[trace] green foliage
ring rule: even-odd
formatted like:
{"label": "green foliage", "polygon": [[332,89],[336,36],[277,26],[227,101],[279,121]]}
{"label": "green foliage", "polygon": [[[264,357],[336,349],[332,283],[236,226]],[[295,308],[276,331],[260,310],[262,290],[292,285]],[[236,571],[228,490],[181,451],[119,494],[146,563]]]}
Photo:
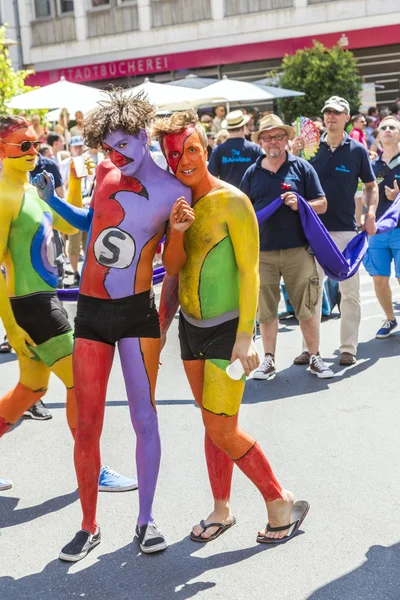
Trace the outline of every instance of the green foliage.
{"label": "green foliage", "polygon": [[[19,114],[21,111],[8,108],[7,103],[15,96],[35,89],[37,88],[25,85],[25,79],[34,71],[24,70],[15,71],[12,65],[8,50],[4,45],[7,36],[6,35],[7,25],[0,26],[0,114]],[[43,120],[44,115],[49,111],[45,110],[38,111],[25,111],[28,117],[32,114],[40,114]]]}
{"label": "green foliage", "polygon": [[363,80],[359,73],[356,60],[351,52],[342,48],[339,44],[330,49],[315,40],[312,47],[297,51],[294,55],[285,55],[282,64],[282,72],[279,79],[280,87],[306,92],[304,97],[285,98],[278,100],[278,108],[288,122],[292,122],[299,115],[311,117],[319,115],[326,99],[334,95],[340,96],[348,100],[352,113],[358,111],[360,104],[360,96]]}

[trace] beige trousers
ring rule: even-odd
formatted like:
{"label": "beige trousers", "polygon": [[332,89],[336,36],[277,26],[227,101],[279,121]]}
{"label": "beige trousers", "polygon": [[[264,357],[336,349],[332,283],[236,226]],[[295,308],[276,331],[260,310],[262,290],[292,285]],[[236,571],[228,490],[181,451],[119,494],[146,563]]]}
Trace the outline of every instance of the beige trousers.
{"label": "beige trousers", "polygon": [[[360,278],[359,271],[352,277],[339,283],[339,287],[341,294],[341,303],[340,308],[341,312],[340,335],[340,353],[347,352],[356,355],[357,350],[359,329],[361,318],[360,285]],[[358,233],[346,231],[340,232],[334,231],[329,233],[340,251],[343,251],[351,240]],[[325,275],[319,263],[316,261],[317,270],[320,282],[320,292],[317,309],[317,313],[322,314],[322,303],[323,283]],[[303,339],[303,349],[307,348]]]}

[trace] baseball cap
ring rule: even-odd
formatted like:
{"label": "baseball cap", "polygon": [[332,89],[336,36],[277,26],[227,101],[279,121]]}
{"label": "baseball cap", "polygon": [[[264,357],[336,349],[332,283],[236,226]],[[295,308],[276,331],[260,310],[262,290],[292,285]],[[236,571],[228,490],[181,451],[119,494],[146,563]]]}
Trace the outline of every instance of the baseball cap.
{"label": "baseball cap", "polygon": [[323,113],[325,109],[330,108],[331,108],[340,112],[344,112],[345,111],[350,114],[350,107],[348,101],[341,97],[337,96],[333,96],[326,100],[326,101],[324,106],[321,111]]}
{"label": "baseball cap", "polygon": [[82,137],[80,136],[72,136],[70,142],[70,147],[73,146],[84,146],[84,142]]}

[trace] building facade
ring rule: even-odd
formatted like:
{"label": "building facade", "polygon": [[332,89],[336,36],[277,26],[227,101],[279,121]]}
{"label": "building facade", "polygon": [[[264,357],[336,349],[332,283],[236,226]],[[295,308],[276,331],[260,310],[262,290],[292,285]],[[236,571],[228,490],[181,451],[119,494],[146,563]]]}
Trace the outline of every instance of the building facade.
{"label": "building facade", "polygon": [[188,72],[210,77],[226,76],[252,81],[263,77],[268,70],[279,65],[284,55],[311,45],[316,38],[328,46],[340,43],[354,52],[366,83],[375,83],[378,104],[392,104],[400,95],[400,0],[279,0],[0,0],[0,4],[15,5],[20,28],[21,48],[24,66],[33,66],[36,73],[27,83],[41,85],[57,81],[61,75],[72,81],[103,87],[108,84],[131,86],[141,82],[145,77],[162,82],[184,77]]}

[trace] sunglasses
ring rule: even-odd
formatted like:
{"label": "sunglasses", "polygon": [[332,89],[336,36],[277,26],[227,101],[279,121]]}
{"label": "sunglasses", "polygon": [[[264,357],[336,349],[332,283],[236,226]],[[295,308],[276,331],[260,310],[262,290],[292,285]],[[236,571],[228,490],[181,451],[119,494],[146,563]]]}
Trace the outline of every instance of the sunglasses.
{"label": "sunglasses", "polygon": [[380,127],[379,126],[379,131],[383,131],[387,130],[394,131],[398,129],[396,126],[392,125],[384,125]]}
{"label": "sunglasses", "polygon": [[334,114],[332,115],[338,116],[346,113],[339,111],[338,111],[334,109],[325,109],[323,112],[323,114],[330,114],[328,115]]}
{"label": "sunglasses", "polygon": [[261,136],[258,138],[264,142],[268,143],[274,140],[278,141],[282,141],[286,136],[286,134],[277,134],[273,136]]}
{"label": "sunglasses", "polygon": [[39,150],[41,145],[41,141],[33,141],[35,142],[29,141],[24,141],[19,144],[15,143],[5,142],[2,141],[3,144],[16,146],[20,148],[21,152],[25,153],[29,151],[33,145],[35,150]]}

